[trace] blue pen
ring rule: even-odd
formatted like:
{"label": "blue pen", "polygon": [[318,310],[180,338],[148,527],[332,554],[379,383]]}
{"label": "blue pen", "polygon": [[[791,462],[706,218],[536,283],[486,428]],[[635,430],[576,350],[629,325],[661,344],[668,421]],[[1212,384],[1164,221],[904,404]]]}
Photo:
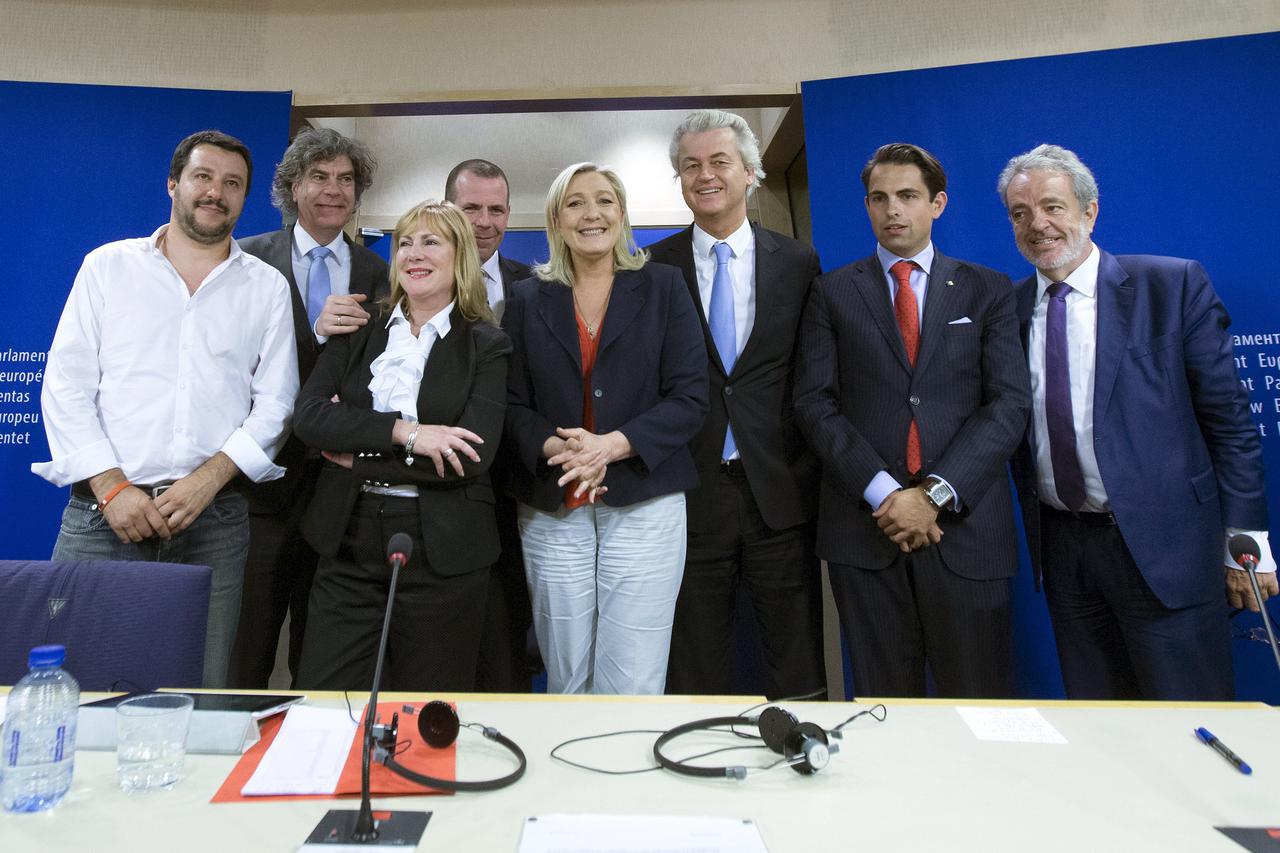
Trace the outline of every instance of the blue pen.
{"label": "blue pen", "polygon": [[1251,767],[1230,749],[1223,744],[1220,740],[1204,727],[1199,727],[1194,731],[1200,741],[1210,747],[1230,763],[1243,774],[1248,775],[1252,773]]}

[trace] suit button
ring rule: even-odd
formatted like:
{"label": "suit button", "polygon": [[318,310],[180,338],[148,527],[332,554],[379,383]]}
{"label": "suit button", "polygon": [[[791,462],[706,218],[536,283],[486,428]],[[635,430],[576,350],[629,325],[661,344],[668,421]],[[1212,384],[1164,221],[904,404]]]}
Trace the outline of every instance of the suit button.
{"label": "suit button", "polygon": [[600,389],[595,389],[593,393],[594,397],[599,398],[603,397],[603,391]]}
{"label": "suit button", "polygon": [[733,390],[732,386],[726,386],[724,389],[724,393],[726,396],[730,396],[733,394]]}
{"label": "suit button", "polygon": [[916,395],[912,395],[909,399],[909,403],[914,406],[920,405],[920,397]]}

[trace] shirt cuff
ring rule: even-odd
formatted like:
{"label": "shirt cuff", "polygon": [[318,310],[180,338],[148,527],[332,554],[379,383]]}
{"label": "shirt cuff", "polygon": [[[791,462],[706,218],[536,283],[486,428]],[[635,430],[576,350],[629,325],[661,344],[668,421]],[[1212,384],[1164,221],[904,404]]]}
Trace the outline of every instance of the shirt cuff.
{"label": "shirt cuff", "polygon": [[259,483],[281,478],[286,472],[285,468],[274,464],[262,449],[244,429],[240,428],[233,432],[221,449],[250,480]]}
{"label": "shirt cuff", "polygon": [[900,489],[901,485],[886,470],[880,470],[864,490],[863,498],[871,507],[873,511],[877,510],[889,494]]}
{"label": "shirt cuff", "polygon": [[122,467],[115,455],[109,440],[104,438],[61,458],[42,463],[34,463],[29,467],[33,473],[45,479],[56,486],[63,487],[97,475],[113,468]]}
{"label": "shirt cuff", "polygon": [[1254,531],[1235,528],[1227,528],[1224,549],[1224,565],[1239,570],[1243,571],[1242,567],[1233,560],[1230,551],[1230,541],[1233,536],[1244,533],[1249,536],[1257,543],[1261,555],[1255,570],[1260,573],[1274,573],[1277,567],[1269,543],[1269,531]]}

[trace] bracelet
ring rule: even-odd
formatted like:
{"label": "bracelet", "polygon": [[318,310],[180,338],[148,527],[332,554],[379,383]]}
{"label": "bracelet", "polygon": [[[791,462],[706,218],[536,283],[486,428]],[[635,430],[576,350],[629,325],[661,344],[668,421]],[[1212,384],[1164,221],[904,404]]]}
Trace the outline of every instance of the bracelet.
{"label": "bracelet", "polygon": [[405,464],[411,467],[414,463],[413,447],[419,431],[419,425],[415,423],[413,430],[411,431],[405,444]]}
{"label": "bracelet", "polygon": [[128,481],[124,480],[113,487],[109,490],[103,499],[99,501],[98,508],[100,511],[104,511],[109,503],[111,501],[126,488],[132,484]]}

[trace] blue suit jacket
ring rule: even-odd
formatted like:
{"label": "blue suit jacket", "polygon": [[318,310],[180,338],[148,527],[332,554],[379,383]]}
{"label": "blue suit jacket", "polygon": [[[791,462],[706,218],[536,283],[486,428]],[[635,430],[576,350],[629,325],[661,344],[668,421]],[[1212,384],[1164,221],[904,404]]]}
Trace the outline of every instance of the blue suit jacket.
{"label": "blue suit jacket", "polygon": [[[1101,251],[1097,293],[1098,313],[1093,419],[1095,451],[1103,483],[1122,536],[1144,578],[1165,607],[1180,608],[1223,596],[1222,561],[1224,526],[1261,530],[1268,527],[1261,445],[1235,368],[1227,313],[1199,262],[1146,255],[1114,256]],[[1014,466],[1032,558],[1039,571],[1040,547],[1032,428]],[[1036,293],[1036,276],[1018,283],[1018,309],[1025,346]]]}
{"label": "blue suit jacket", "polygon": [[[637,271],[618,271],[600,335],[596,361],[591,375],[596,434],[620,430],[629,440],[636,456],[610,465],[603,484],[609,488],[602,501],[615,507],[693,488],[699,482],[688,445],[701,426],[708,409],[708,366],[699,319],[679,269],[651,262]],[[560,283],[529,279],[516,284],[506,305],[502,324],[514,344],[508,379],[508,405],[505,435],[518,459],[511,486],[515,498],[550,513],[561,507],[563,489],[555,484],[562,471],[549,469],[541,455],[542,446],[558,427],[582,426],[584,390],[572,288]]]}
{"label": "blue suit jacket", "polygon": [[1007,463],[1024,435],[1030,404],[1029,381],[1019,345],[1012,285],[1007,277],[993,270],[938,254],[931,267],[916,365],[909,364],[879,260],[873,255],[822,276],[814,284],[801,328],[795,385],[797,419],[823,466],[816,550],[825,560],[878,570],[892,565],[901,551],[879,528],[861,494],[876,474],[885,469],[905,486],[909,478],[904,457],[910,421],[916,419],[922,444],[923,471],[944,477],[958,491],[962,511],[940,513],[938,522],[945,535],[936,548],[946,566],[959,576],[981,580],[1012,577],[1017,568],[1017,544]]}

